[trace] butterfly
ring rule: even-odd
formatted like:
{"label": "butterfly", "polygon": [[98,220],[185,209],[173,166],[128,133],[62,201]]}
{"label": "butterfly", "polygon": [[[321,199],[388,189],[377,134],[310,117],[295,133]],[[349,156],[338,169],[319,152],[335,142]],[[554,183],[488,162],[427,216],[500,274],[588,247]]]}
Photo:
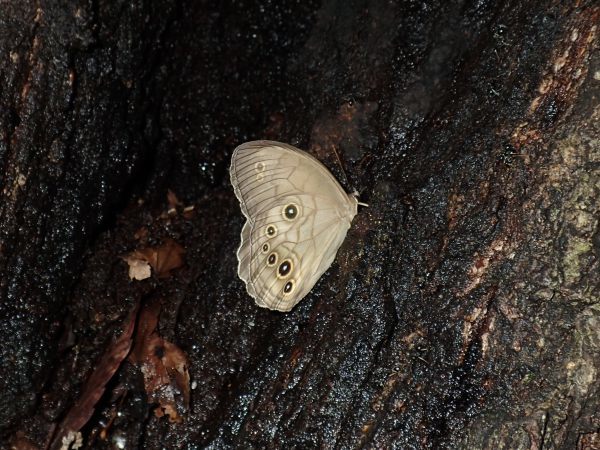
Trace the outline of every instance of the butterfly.
{"label": "butterfly", "polygon": [[243,143],[234,150],[230,168],[230,179],[246,220],[241,233],[241,243],[237,252],[239,277],[245,283],[248,294],[253,297],[258,306],[283,312],[290,311],[312,288],[321,276],[331,265],[339,248],[343,242],[360,203],[357,198],[357,193],[347,194],[326,167],[308,153],[288,144],[272,141],[261,140]]}

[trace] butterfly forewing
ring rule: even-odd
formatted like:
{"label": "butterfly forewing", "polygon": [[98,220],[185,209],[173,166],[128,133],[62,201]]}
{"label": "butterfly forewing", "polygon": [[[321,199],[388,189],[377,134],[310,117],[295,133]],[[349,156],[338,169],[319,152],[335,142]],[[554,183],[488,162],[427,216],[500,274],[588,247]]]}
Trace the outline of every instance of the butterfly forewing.
{"label": "butterfly forewing", "polygon": [[231,180],[247,221],[242,230],[242,240],[238,253],[238,274],[246,284],[248,292],[260,306],[287,312],[309,292],[321,275],[331,264],[356,212],[357,201],[354,196],[348,196],[329,172],[320,162],[304,152],[289,145],[271,141],[255,141],[244,144],[235,149],[230,170]]}

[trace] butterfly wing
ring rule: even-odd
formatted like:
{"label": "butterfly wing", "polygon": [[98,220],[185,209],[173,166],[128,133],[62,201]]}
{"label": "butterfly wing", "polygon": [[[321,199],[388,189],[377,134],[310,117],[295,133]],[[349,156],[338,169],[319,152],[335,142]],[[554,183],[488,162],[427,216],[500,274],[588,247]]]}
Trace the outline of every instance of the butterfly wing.
{"label": "butterfly wing", "polygon": [[241,145],[234,151],[230,171],[232,185],[247,220],[242,230],[240,246],[238,252],[238,275],[246,284],[247,290],[259,306],[287,312],[306,295],[331,264],[346,234],[357,208],[357,199],[347,194],[327,169],[317,160],[307,153],[287,144],[271,141],[253,141]]}

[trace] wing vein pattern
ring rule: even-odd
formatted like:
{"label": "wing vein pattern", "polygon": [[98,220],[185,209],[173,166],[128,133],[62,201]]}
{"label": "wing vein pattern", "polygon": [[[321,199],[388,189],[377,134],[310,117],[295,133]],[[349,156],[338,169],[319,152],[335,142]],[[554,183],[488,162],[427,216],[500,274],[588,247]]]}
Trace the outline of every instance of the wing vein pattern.
{"label": "wing vein pattern", "polygon": [[231,181],[246,221],[242,229],[240,246],[238,250],[238,275],[245,282],[247,291],[259,306],[280,311],[289,311],[306,295],[331,264],[344,239],[357,210],[357,198],[353,195],[348,195],[325,167],[311,155],[290,145],[273,141],[252,141],[238,146],[234,151],[230,168]]}

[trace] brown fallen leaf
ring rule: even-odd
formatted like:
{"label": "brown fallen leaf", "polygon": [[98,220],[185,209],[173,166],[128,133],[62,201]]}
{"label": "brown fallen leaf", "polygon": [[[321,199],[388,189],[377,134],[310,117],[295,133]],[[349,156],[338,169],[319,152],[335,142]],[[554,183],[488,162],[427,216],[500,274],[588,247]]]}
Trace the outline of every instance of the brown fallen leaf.
{"label": "brown fallen leaf", "polygon": [[133,346],[129,359],[134,364],[140,364],[143,362],[146,355],[147,340],[152,333],[154,333],[157,326],[161,309],[161,304],[160,300],[155,300],[145,304],[141,309],[138,320],[136,334],[135,334]]}
{"label": "brown fallen leaf", "polygon": [[172,270],[179,268],[183,265],[183,255],[185,252],[184,248],[171,238],[167,238],[159,247],[149,247],[142,249],[136,250],[123,258],[129,266],[129,277],[132,279],[140,280],[150,277],[149,271],[151,266],[158,278],[164,278],[170,276]]}
{"label": "brown fallen leaf", "polygon": [[168,189],[167,195],[168,207],[168,214],[175,214],[178,206],[183,206],[183,205],[179,200],[176,195],[172,190]]}
{"label": "brown fallen leaf", "polygon": [[195,206],[191,205],[185,206],[177,197],[174,192],[169,189],[167,195],[168,208],[166,215],[162,213],[161,217],[164,219],[176,215],[179,211],[185,220],[190,220],[194,217],[195,213]]}
{"label": "brown fallen leaf", "polygon": [[130,279],[141,280],[151,277],[151,267],[147,260],[143,256],[135,254],[138,252],[134,252],[122,258],[128,263],[129,269],[128,275]]}
{"label": "brown fallen leaf", "polygon": [[160,303],[156,301],[144,307],[139,318],[134,347],[129,358],[131,362],[139,367],[143,374],[146,392],[150,403],[157,403],[158,407],[154,411],[157,418],[168,414],[170,422],[181,422],[182,418],[179,411],[185,412],[189,409],[190,389],[188,366],[187,358],[184,352],[174,344],[162,338],[155,330],[158,323],[158,318],[160,311]]}
{"label": "brown fallen leaf", "polygon": [[185,220],[191,220],[195,215],[195,206],[193,205],[191,205],[184,208],[182,214]]}
{"label": "brown fallen leaf", "polygon": [[40,450],[37,446],[33,444],[31,440],[27,437],[23,431],[18,431],[13,437],[10,442],[10,448],[13,450]]}
{"label": "brown fallen leaf", "polygon": [[60,450],[75,450],[80,449],[83,445],[83,435],[79,432],[70,431],[66,436],[62,438]]}
{"label": "brown fallen leaf", "polygon": [[135,327],[138,304],[130,312],[123,324],[123,330],[120,336],[108,346],[94,370],[84,384],[81,395],[69,410],[56,430],[50,446],[51,449],[71,448],[77,444],[77,438],[81,429],[88,421],[94,412],[96,404],[104,393],[106,385],[116,372],[131,349],[133,332]]}
{"label": "brown fallen leaf", "polygon": [[178,414],[175,408],[170,404],[158,405],[154,410],[154,413],[157,418],[162,418],[160,417],[168,416],[170,421],[176,423],[181,423],[182,419]]}

